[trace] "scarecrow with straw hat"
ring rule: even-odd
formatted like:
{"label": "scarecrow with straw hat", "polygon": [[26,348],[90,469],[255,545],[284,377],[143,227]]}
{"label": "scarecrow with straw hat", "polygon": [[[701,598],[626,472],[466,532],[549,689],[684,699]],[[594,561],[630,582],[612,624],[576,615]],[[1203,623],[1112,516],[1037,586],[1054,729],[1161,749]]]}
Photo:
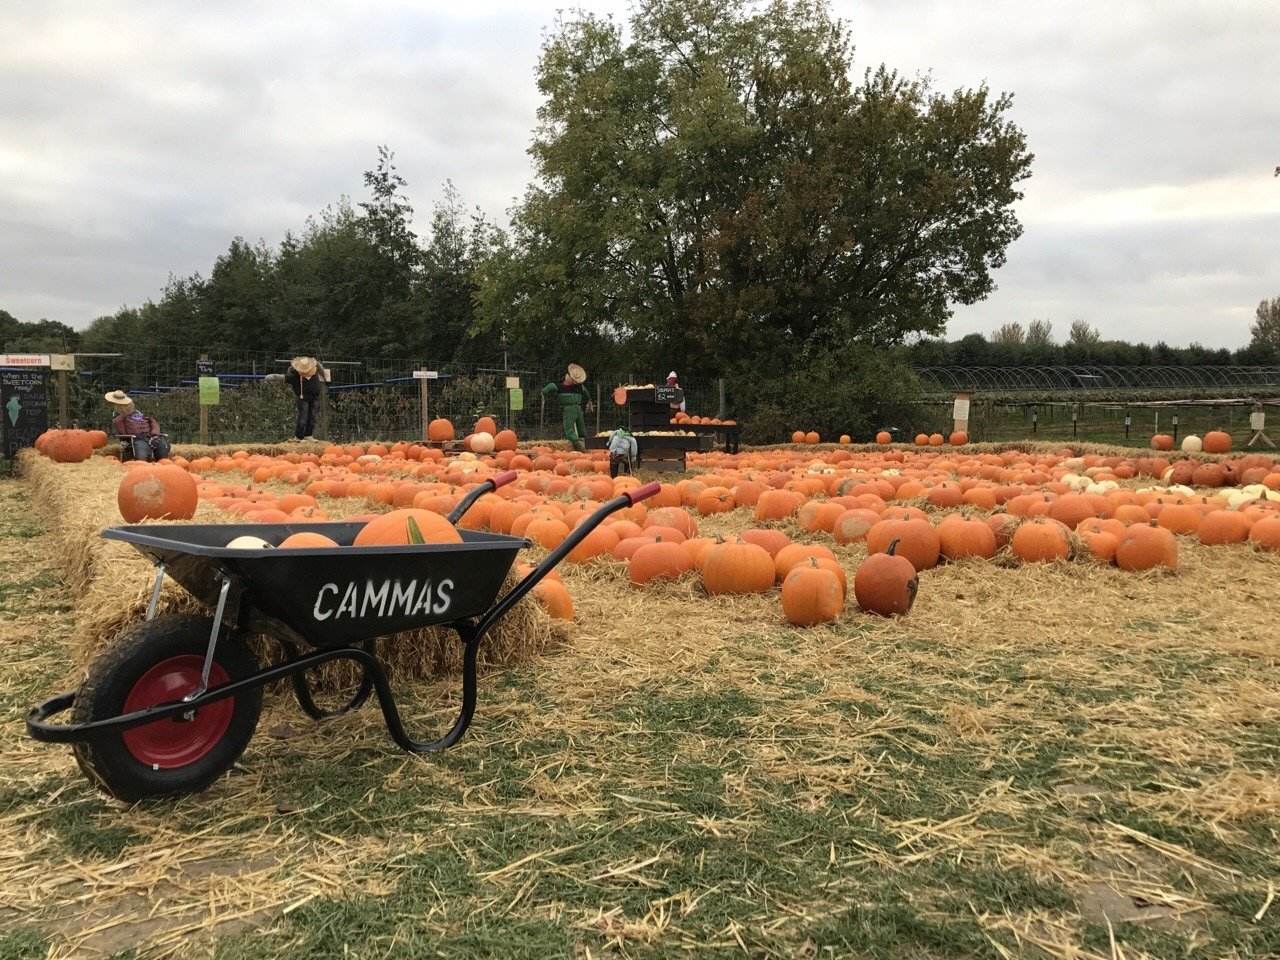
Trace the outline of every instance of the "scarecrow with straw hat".
{"label": "scarecrow with straw hat", "polygon": [[118,389],[105,394],[105,400],[117,409],[112,424],[113,432],[122,443],[121,460],[134,459],[144,461],[159,460],[169,455],[170,445],[168,438],[161,432],[159,424],[153,417],[145,415],[136,409],[132,399],[125,391]]}
{"label": "scarecrow with straw hat", "polygon": [[593,407],[585,383],[587,377],[586,370],[576,363],[569,363],[566,375],[560,383],[550,382],[541,391],[544,397],[557,396],[562,409],[562,423],[565,437],[577,451],[585,451],[586,425],[583,411],[585,407],[588,411]]}
{"label": "scarecrow with straw hat", "polygon": [[291,360],[289,369],[285,375],[285,380],[295,398],[297,410],[297,417],[293,442],[309,441],[314,439],[313,432],[320,401],[323,379],[323,368],[313,356],[297,356]]}

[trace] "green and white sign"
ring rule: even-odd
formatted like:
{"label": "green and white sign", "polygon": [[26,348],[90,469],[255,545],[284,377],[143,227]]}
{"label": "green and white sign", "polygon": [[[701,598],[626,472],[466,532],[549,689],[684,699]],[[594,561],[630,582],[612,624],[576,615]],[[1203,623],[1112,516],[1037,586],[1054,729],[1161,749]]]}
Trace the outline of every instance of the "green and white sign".
{"label": "green and white sign", "polygon": [[199,390],[199,404],[203,406],[219,405],[220,390],[218,377],[214,376],[202,376],[198,378]]}

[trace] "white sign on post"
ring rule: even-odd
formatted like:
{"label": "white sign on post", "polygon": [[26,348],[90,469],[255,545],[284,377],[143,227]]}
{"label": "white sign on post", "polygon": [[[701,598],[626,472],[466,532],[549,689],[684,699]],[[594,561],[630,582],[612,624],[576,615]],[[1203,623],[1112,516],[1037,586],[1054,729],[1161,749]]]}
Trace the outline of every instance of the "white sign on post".
{"label": "white sign on post", "polygon": [[412,376],[417,379],[438,379],[439,376],[438,371],[418,370],[414,370]]}
{"label": "white sign on post", "polygon": [[1250,414],[1250,428],[1255,431],[1260,431],[1264,429],[1265,425],[1265,412],[1258,411]]}
{"label": "white sign on post", "polygon": [[955,397],[953,409],[953,420],[962,421],[968,421],[970,410],[970,401],[968,396],[963,395]]}

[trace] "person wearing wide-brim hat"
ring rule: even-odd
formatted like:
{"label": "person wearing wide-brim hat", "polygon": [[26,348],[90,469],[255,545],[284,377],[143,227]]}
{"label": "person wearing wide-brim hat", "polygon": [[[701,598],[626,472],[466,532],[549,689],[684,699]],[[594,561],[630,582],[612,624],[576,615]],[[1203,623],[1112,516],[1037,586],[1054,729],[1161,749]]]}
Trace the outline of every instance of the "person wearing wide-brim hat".
{"label": "person wearing wide-brim hat", "polygon": [[566,374],[560,383],[550,382],[541,390],[544,396],[556,396],[561,404],[563,429],[565,437],[576,450],[585,451],[586,426],[583,409],[591,410],[590,394],[584,384],[587,378],[586,370],[576,363],[569,363]]}
{"label": "person wearing wide-brim hat", "polygon": [[113,431],[122,444],[121,459],[135,459],[145,461],[158,460],[168,456],[170,449],[168,438],[162,434],[158,423],[153,417],[145,415],[137,410],[131,397],[120,389],[104,394],[104,399],[116,409],[112,424]]}
{"label": "person wearing wide-brim hat", "polygon": [[285,375],[285,380],[296,400],[297,414],[294,441],[313,440],[313,433],[321,396],[322,386],[324,380],[322,367],[314,357],[306,356],[297,356],[291,360],[289,369]]}

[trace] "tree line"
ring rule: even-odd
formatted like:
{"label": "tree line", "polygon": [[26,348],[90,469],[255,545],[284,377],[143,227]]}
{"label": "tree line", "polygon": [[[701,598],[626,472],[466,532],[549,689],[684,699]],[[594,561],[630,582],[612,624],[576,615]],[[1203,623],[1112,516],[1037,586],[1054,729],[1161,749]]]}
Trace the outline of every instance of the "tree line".
{"label": "tree line", "polygon": [[1027,329],[943,340],[952,308],[986,298],[1010,245],[1023,231],[1013,209],[1034,162],[1023,132],[1008,119],[1013,96],[980,86],[942,92],[881,65],[855,69],[852,34],[822,0],[639,0],[626,23],[585,13],[566,14],[547,32],[535,74],[542,101],[530,149],[535,176],[503,228],[468,208],[448,182],[420,237],[392,152],[382,146],[358,204],[341,198],[272,247],[237,237],[204,275],[170,279],[156,300],[95,319],[83,333],[0,318],[5,344],[46,342],[85,351],[164,343],[219,349],[498,366],[504,354],[535,370],[575,361],[591,369],[667,371],[727,379],[731,410],[741,419],[854,433],[891,418],[914,394],[913,366],[948,364],[1275,362],[1275,342],[1248,353],[1137,345],[1078,336],[1056,345],[1032,320]]}

